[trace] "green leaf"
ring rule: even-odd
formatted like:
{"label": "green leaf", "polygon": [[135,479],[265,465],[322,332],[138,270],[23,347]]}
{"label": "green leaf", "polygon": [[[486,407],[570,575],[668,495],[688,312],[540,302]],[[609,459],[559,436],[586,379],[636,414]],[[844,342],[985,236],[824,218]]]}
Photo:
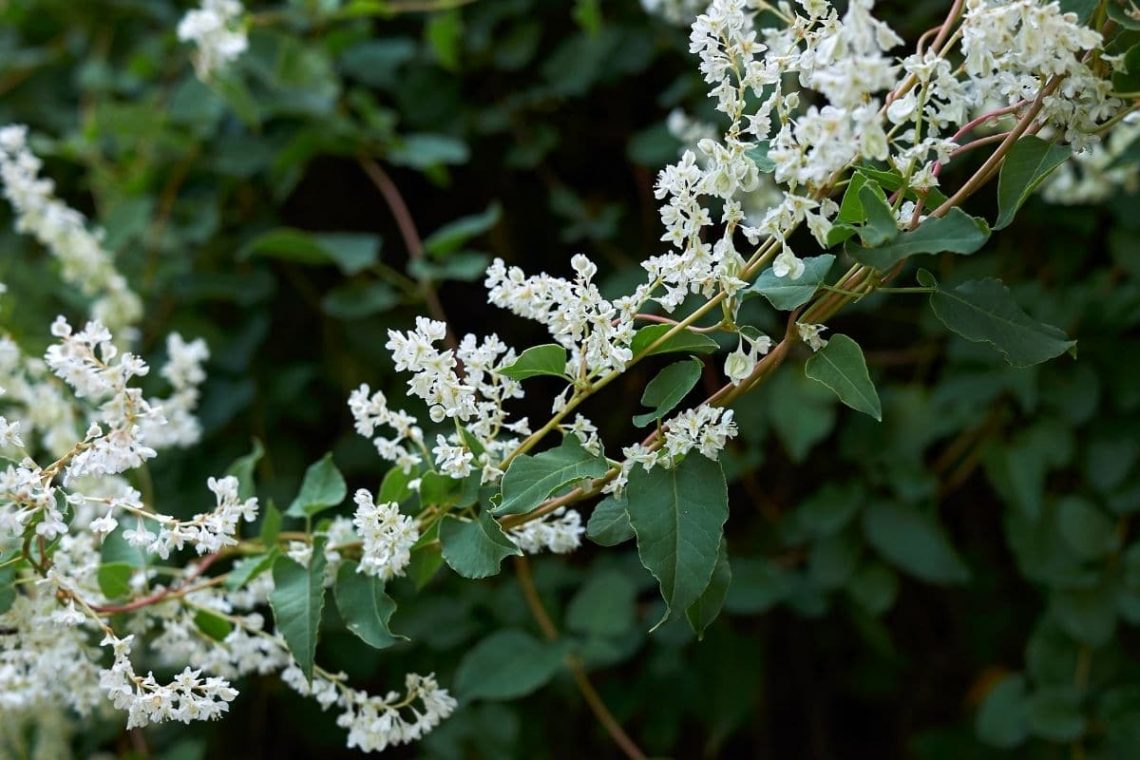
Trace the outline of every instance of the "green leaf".
{"label": "green leaf", "polygon": [[658,467],[648,471],[636,466],[630,473],[626,490],[630,523],[635,533],[641,562],[658,581],[667,611],[654,629],[670,618],[674,610],[684,611],[697,601],[709,585],[718,561],[724,526],[728,516],[727,489],[723,473],[719,463],[693,453],[671,469]]}
{"label": "green leaf", "polygon": [[419,492],[420,503],[425,507],[430,505],[441,506],[453,506],[458,503],[463,482],[441,473],[435,472],[428,472],[422,475]]}
{"label": "green leaf", "polygon": [[605,458],[591,453],[584,448],[576,436],[566,434],[560,446],[533,456],[524,454],[511,461],[502,480],[502,500],[493,510],[496,515],[527,514],[556,492],[572,483],[589,478],[597,478],[605,475],[609,468]]}
{"label": "green leaf", "polygon": [[937,288],[930,296],[930,304],[935,314],[950,330],[972,342],[988,342],[1004,355],[1006,361],[1015,366],[1029,366],[1054,358],[1067,351],[1075,356],[1076,341],[1069,340],[1063,331],[1056,327],[1034,320],[1017,305],[1007,288],[998,279],[988,279],[968,281],[949,289],[940,286],[928,272],[921,270],[917,276],[922,285]]}
{"label": "green leaf", "polygon": [[508,629],[498,631],[483,639],[466,653],[456,671],[453,683],[457,697],[464,701],[477,699],[506,700],[522,697],[532,693],[547,683],[561,669],[566,648],[564,642],[542,642],[522,630]]}
{"label": "green leaf", "polygon": [[1140,44],[1131,46],[1124,54],[1124,71],[1115,71],[1112,76],[1113,89],[1117,92],[1126,93],[1134,93],[1140,91]]}
{"label": "green leaf", "polygon": [[686,327],[649,351],[649,347],[673,329],[673,325],[661,324],[653,324],[637,330],[630,346],[631,352],[637,359],[658,354],[683,352],[688,353],[709,353],[717,350],[719,346],[716,341],[706,335],[693,332]]}
{"label": "green leaf", "polygon": [[[885,191],[893,192],[898,190],[902,187],[903,177],[898,171],[877,169],[867,165],[859,166],[857,171],[876,183]],[[943,204],[948,199],[937,187],[933,187],[924,193],[927,207],[934,208]],[[907,200],[917,201],[920,196],[913,187],[908,187],[906,193]]]}
{"label": "green leaf", "polygon": [[[410,560],[406,570],[406,575],[413,583],[417,591],[421,590],[436,574],[444,562],[439,544],[437,540],[434,544],[413,547]],[[434,534],[434,538],[438,540],[438,528],[426,535]]]}
{"label": "green leaf", "polygon": [[233,567],[227,575],[224,585],[231,590],[236,590],[242,587],[264,572],[272,568],[279,553],[278,547],[274,546],[267,553],[244,558],[235,563]]}
{"label": "green leaf", "polygon": [[17,593],[14,582],[16,575],[16,567],[14,564],[0,567],[0,616],[10,610],[15,601]]}
{"label": "green leaf", "polygon": [[440,536],[443,558],[452,569],[462,577],[473,579],[489,577],[499,573],[502,559],[510,555],[521,556],[522,552],[503,532],[496,520],[487,511],[481,511],[474,520],[463,521],[450,515],[445,518],[440,525]]}
{"label": "green leaf", "polygon": [[413,473],[406,473],[399,467],[392,467],[385,473],[377,493],[377,503],[385,503],[394,502],[398,504],[409,498],[413,493],[409,487],[409,484],[413,478]]}
{"label": "green leaf", "polygon": [[388,160],[393,164],[423,169],[443,164],[463,164],[469,159],[470,152],[465,143],[453,137],[437,134],[418,133],[406,135],[388,154]]}
{"label": "green leaf", "polygon": [[863,564],[848,580],[846,591],[855,602],[872,615],[881,615],[892,607],[898,592],[898,575],[887,566],[877,561]]}
{"label": "green leaf", "polygon": [[575,0],[572,16],[581,29],[591,36],[595,36],[601,31],[602,19],[600,7],[600,0]]}
{"label": "green leaf", "polygon": [[497,202],[491,204],[483,213],[460,218],[443,226],[423,241],[424,250],[434,256],[443,256],[457,251],[469,241],[491,229],[501,219],[501,207]]}
{"label": "green leaf", "polygon": [[1081,497],[1070,495],[1062,498],[1058,505],[1057,520],[1058,531],[1078,559],[1085,560],[1096,560],[1105,558],[1119,548],[1119,538],[1114,521],[1103,512]]}
{"label": "green leaf", "polygon": [[556,344],[544,344],[526,349],[512,364],[499,370],[501,374],[516,380],[521,380],[538,376],[554,376],[566,379],[567,352],[565,348]]}
{"label": "green leaf", "polygon": [[1028,701],[1028,725],[1033,735],[1055,742],[1073,742],[1085,733],[1086,720],[1080,709],[1080,696],[1072,686],[1041,689],[1031,695]]}
{"label": "green leaf", "polygon": [[1006,749],[1016,747],[1023,743],[1028,736],[1026,684],[1024,676],[1017,674],[1012,674],[1005,677],[990,689],[980,707],[975,725],[976,732],[980,741],[991,746]]}
{"label": "green leaf", "polygon": [[771,268],[764,270],[746,293],[756,293],[765,297],[774,308],[783,311],[791,311],[806,303],[813,296],[825,279],[836,258],[831,253],[802,259],[805,269],[800,278],[793,280],[787,277],[781,278],[776,276]]}
{"label": "green leaf", "polygon": [[425,38],[440,65],[444,68],[453,71],[458,70],[460,53],[463,36],[463,22],[459,9],[452,9],[447,11],[430,14],[425,29]]}
{"label": "green leaf", "polygon": [[705,632],[718,616],[727,596],[732,579],[732,574],[727,554],[726,542],[722,537],[716,565],[709,584],[699,597],[686,611],[686,617],[692,629],[697,635],[699,640],[703,638]]}
{"label": "green leaf", "polygon": [[354,281],[334,288],[325,294],[321,301],[322,311],[332,317],[347,321],[358,320],[387,311],[400,303],[400,296],[391,286],[382,282],[358,282]]}
{"label": "green leaf", "polygon": [[224,617],[201,608],[195,614],[194,621],[197,628],[208,637],[219,642],[224,641],[233,629],[233,624]]}
{"label": "green leaf", "polygon": [[307,680],[311,683],[325,593],[324,582],[326,559],[324,552],[326,537],[314,536],[310,563],[307,568],[284,555],[278,557],[273,566],[274,589],[268,597],[274,616],[276,629],[284,638],[291,654],[298,664]]}
{"label": "green leaf", "polygon": [[1124,7],[1111,0],[1107,3],[1107,14],[1109,18],[1125,29],[1136,30],[1140,30],[1140,13],[1136,16],[1131,15]]}
{"label": "green leaf", "polygon": [[1104,645],[1111,639],[1115,630],[1117,617],[1115,591],[1113,587],[1106,585],[1087,589],[1054,589],[1050,597],[1049,614],[1065,632],[1078,641],[1097,647]]}
{"label": "green leaf", "polygon": [[259,533],[259,539],[263,545],[269,547],[275,545],[280,531],[281,525],[283,521],[283,517],[273,501],[269,500],[263,513],[261,525]]}
{"label": "green leaf", "polygon": [[848,253],[857,261],[881,271],[886,271],[902,260],[914,255],[947,252],[965,255],[974,253],[987,241],[990,231],[984,219],[972,217],[955,207],[945,217],[929,217],[913,230],[904,232],[881,245],[869,249],[848,245]]}
{"label": "green leaf", "polygon": [[701,375],[703,364],[699,360],[691,359],[666,366],[648,383],[641,397],[642,406],[652,407],[654,411],[634,416],[633,422],[636,427],[645,427],[662,418],[678,405],[697,383]]}
{"label": "green leaf", "polygon": [[875,502],[864,512],[863,529],[868,542],[888,561],[914,576],[931,583],[953,584],[964,583],[970,579],[970,571],[957,553],[941,525],[932,517],[911,506],[886,502]]}
{"label": "green leaf", "polygon": [[239,482],[238,494],[240,499],[244,500],[254,497],[256,493],[255,489],[254,472],[256,465],[262,458],[264,454],[264,449],[260,441],[256,437],[253,441],[253,447],[250,453],[234,461],[226,471],[226,475],[237,477]]}
{"label": "green leaf", "polygon": [[97,571],[97,581],[101,592],[107,599],[118,599],[127,597],[130,593],[130,581],[135,568],[130,562],[111,562],[101,564]]}
{"label": "green leaf", "polygon": [[629,521],[626,499],[609,496],[597,504],[591,515],[587,524],[586,534],[593,542],[603,546],[611,547],[624,542],[634,537],[634,533]]}
{"label": "green leaf", "polygon": [[829,387],[843,403],[880,421],[882,417],[880,400],[874,385],[870,379],[863,353],[857,343],[846,335],[838,334],[831,337],[827,344],[808,359],[805,365],[805,373],[808,377]]}
{"label": "green leaf", "polygon": [[846,586],[853,576],[864,548],[864,544],[854,531],[846,531],[820,538],[811,545],[808,555],[808,578],[820,589],[831,591]]}
{"label": "green leaf", "polygon": [[748,150],[746,154],[755,164],[760,172],[769,174],[774,172],[776,167],[775,161],[769,157],[770,147],[770,141],[766,140],[762,140],[757,142],[756,146]]}
{"label": "green leaf", "polygon": [[1067,160],[1073,154],[1070,146],[1051,143],[1033,135],[1026,135],[1018,140],[1005,158],[1000,171],[998,185],[998,216],[993,228],[998,231],[1012,223],[1016,213],[1031,194],[1051,172]]}
{"label": "green leaf", "polygon": [[635,621],[637,588],[625,573],[614,570],[607,570],[592,576],[573,597],[567,609],[566,625],[572,632],[590,636],[613,637],[623,635],[633,627]]}
{"label": "green leaf", "polygon": [[858,233],[862,246],[871,247],[879,246],[899,236],[899,230],[895,215],[882,190],[876,185],[867,184],[859,190],[859,198],[866,217],[866,224],[859,227]]}
{"label": "green leaf", "polygon": [[239,259],[261,256],[308,265],[336,264],[345,275],[354,275],[376,263],[381,241],[378,235],[363,233],[313,233],[291,228],[277,228],[261,235],[245,245],[239,252]]}
{"label": "green leaf", "polygon": [[408,638],[391,633],[389,622],[397,604],[385,593],[385,583],[378,578],[358,572],[358,563],[349,561],[343,563],[338,570],[334,590],[335,599],[341,615],[350,631],[367,644],[376,649],[383,649]]}
{"label": "green leaf", "polygon": [[[886,196],[878,182],[871,179],[865,171],[857,170],[853,175],[846,189],[838,212],[834,221],[839,224],[854,225],[861,224],[867,220],[867,213],[863,205],[863,192],[865,188],[876,194],[883,203],[889,206]],[[833,241],[829,239],[829,245],[840,241]]]}
{"label": "green leaf", "polygon": [[328,508],[337,506],[343,502],[347,493],[347,487],[343,477],[335,465],[331,453],[327,453],[324,457],[308,467],[299,492],[286,511],[287,515],[295,517],[311,517]]}

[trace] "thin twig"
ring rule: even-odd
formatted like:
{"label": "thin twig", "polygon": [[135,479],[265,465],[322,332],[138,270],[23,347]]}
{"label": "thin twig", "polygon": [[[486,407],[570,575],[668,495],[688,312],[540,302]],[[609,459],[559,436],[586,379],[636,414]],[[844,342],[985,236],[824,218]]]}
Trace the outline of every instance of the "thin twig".
{"label": "thin twig", "polygon": [[[382,195],[396,222],[411,261],[422,260],[425,252],[422,240],[410,211],[395,183],[378,162],[370,157],[362,155],[358,157],[358,163]],[[430,279],[426,276],[416,277],[419,284],[421,294],[432,318],[447,325],[445,344],[454,351],[459,347],[440,299]]]}
{"label": "thin twig", "polygon": [[[624,730],[605,704],[591,683],[580,660],[572,655],[567,655],[565,662],[571,673],[577,687],[593,713],[609,734],[616,745],[632,760],[644,760],[646,756]],[[536,590],[527,557],[515,556],[514,561],[516,575],[525,600],[534,618],[547,639],[553,642],[559,638],[559,632],[549,615]]]}

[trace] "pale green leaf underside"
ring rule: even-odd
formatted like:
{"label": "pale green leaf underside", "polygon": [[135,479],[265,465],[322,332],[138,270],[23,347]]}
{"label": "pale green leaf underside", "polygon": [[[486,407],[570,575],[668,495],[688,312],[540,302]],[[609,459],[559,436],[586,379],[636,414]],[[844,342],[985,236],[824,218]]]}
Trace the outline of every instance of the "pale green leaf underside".
{"label": "pale green leaf underside", "polygon": [[748,291],[764,296],[774,308],[783,311],[790,311],[806,303],[815,293],[828,274],[835,260],[835,256],[830,253],[802,259],[805,268],[803,274],[797,279],[793,280],[788,277],[777,277],[770,267],[762,273]]}

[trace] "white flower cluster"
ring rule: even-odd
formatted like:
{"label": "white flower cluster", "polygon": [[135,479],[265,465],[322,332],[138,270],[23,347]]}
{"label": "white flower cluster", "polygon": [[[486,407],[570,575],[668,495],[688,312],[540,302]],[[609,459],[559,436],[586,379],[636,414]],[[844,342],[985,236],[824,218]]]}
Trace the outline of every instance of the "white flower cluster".
{"label": "white flower cluster", "polygon": [[0,179],[3,183],[5,196],[16,212],[16,229],[31,234],[60,262],[62,279],[95,299],[91,308],[91,317],[118,332],[137,321],[142,311],[141,301],[115,267],[111,256],[101,245],[101,233],[87,230],[85,217],[54,196],[54,182],[38,175],[43,163],[27,147],[27,128],[22,125],[10,125],[0,129]]}
{"label": "white flower cluster", "polygon": [[[306,680],[299,668],[291,667],[282,672],[282,680],[301,695],[312,696],[325,709],[335,704],[344,711],[337,719],[338,725],[348,730],[347,746],[366,752],[376,752],[418,740],[433,729],[453,712],[458,702],[444,689],[440,688],[433,674],[422,676],[412,673],[407,674],[405,681],[405,693],[402,699],[398,692],[390,692],[382,698],[343,686],[343,675],[333,676],[319,672],[315,673],[311,683]],[[412,721],[405,717],[405,709],[413,714]]]}
{"label": "white flower cluster", "polygon": [[673,468],[685,456],[694,451],[710,459],[716,460],[728,441],[735,437],[738,431],[732,410],[703,404],[677,414],[664,424],[664,440],[660,447],[648,447],[640,443],[623,448],[622,471],[603,489],[608,493],[620,494],[625,487],[629,472],[639,464],[647,471],[655,467]]}
{"label": "white flower cluster", "polygon": [[[207,482],[209,488],[215,495],[218,504],[214,510],[196,515],[191,520],[181,521],[165,515],[146,514],[139,506],[129,506],[123,502],[112,501],[112,510],[101,518],[97,526],[93,525],[91,530],[104,533],[113,531],[118,524],[113,515],[114,507],[124,508],[138,516],[136,527],[123,532],[123,536],[127,543],[167,560],[172,552],[180,550],[188,543],[201,555],[216,552],[227,546],[237,545],[236,535],[240,521],[252,522],[258,514],[257,498],[241,500],[238,494],[239,482],[236,477],[228,476],[220,479],[210,477]],[[156,522],[157,534],[149,528],[148,522]]]}
{"label": "white flower cluster", "polygon": [[1105,140],[1074,154],[1071,160],[1060,167],[1046,179],[1041,188],[1042,195],[1048,202],[1062,204],[1091,204],[1103,202],[1121,193],[1134,193],[1140,189],[1140,164],[1129,158],[1126,152],[1140,137],[1140,113],[1134,112],[1113,128]]}
{"label": "white flower cluster", "polygon": [[633,315],[645,298],[629,298],[611,302],[603,298],[593,280],[598,268],[586,256],[579,254],[572,257],[571,265],[577,276],[571,281],[544,273],[528,277],[517,267],[507,267],[501,259],[496,258],[487,270],[485,281],[491,303],[546,326],[554,339],[569,351],[566,373],[572,377],[590,378],[612,371],[622,371],[633,356],[629,347],[634,335]]}
{"label": "white flower cluster", "polygon": [[151,446],[157,449],[178,447],[185,448],[197,443],[201,436],[201,426],[195,414],[201,395],[200,387],[207,377],[202,364],[209,359],[209,350],[204,340],[200,338],[187,343],[179,333],[170,333],[166,341],[167,361],[160,371],[160,375],[168,381],[172,389],[171,395],[164,399],[149,399],[149,405],[160,410],[163,421],[158,423],[158,417],[147,417],[142,424],[142,438]]}
{"label": "white flower cluster", "polygon": [[127,729],[171,721],[189,722],[216,719],[226,712],[238,693],[226,680],[218,677],[200,678],[201,672],[187,667],[167,685],[159,684],[152,673],[144,677],[137,676],[129,659],[132,646],[133,634],[121,639],[109,633],[101,643],[112,648],[114,655],[114,662],[111,668],[100,673],[99,684],[115,707],[128,713]]}
{"label": "white flower cluster", "polygon": [[[500,370],[516,361],[516,353],[493,334],[480,341],[472,334],[465,335],[456,350],[437,348],[435,344],[446,337],[445,323],[419,317],[415,329],[404,332],[390,330],[387,348],[392,352],[397,370],[413,372],[413,377],[407,382],[411,393],[429,403],[429,415],[434,422],[452,419],[465,424],[466,430],[482,450],[476,453],[470,441],[456,431],[447,436],[437,435],[436,444],[429,453],[417,419],[403,410],[391,409],[383,392],[372,392],[368,385],[362,385],[350,395],[349,404],[358,434],[371,438],[381,457],[396,464],[404,473],[411,473],[427,459],[441,472],[455,479],[466,478],[476,467],[480,468],[483,482],[493,482],[504,474],[496,465],[518,443],[515,436],[530,434],[526,418],[510,422],[504,405],[508,400],[522,397],[523,391],[519,382],[502,374]],[[388,437],[374,435],[379,426],[391,427],[395,435]]]}
{"label": "white flower cluster", "polygon": [[104,703],[105,699],[99,688],[98,648],[91,645],[86,630],[53,622],[52,615],[61,608],[53,593],[34,595],[17,594],[9,610],[0,614],[0,712],[6,715],[19,710],[46,709],[54,705],[68,707],[85,716]]}
{"label": "white flower cluster", "polygon": [[508,537],[523,551],[529,554],[535,554],[545,550],[558,554],[565,554],[575,550],[581,545],[581,537],[585,531],[579,511],[560,507],[552,512],[538,519],[528,522],[509,531]]}
{"label": "white flower cluster", "polygon": [[359,488],[353,497],[357,507],[353,522],[362,540],[362,549],[358,571],[387,581],[394,577],[403,575],[410,560],[410,549],[420,537],[418,524],[414,518],[401,514],[398,505],[393,502],[377,504],[369,490]]}
{"label": "white flower cluster", "polygon": [[1112,95],[1111,79],[1096,74],[1084,60],[1083,52],[1098,46],[1102,41],[1099,33],[1080,24],[1075,13],[1063,13],[1057,0],[1045,3],[1040,0],[968,0],[963,24],[961,49],[965,56],[964,66],[968,74],[975,78],[975,87],[989,96],[1004,99],[1010,104],[1034,99],[1050,77],[1063,77],[1059,90],[1045,99],[1040,121],[1056,128],[1068,142],[1079,148],[1091,143],[1091,134],[1101,121],[1108,119],[1124,104]]}
{"label": "white flower cluster", "polygon": [[178,24],[177,33],[179,40],[196,45],[194,64],[198,78],[206,82],[217,72],[242,55],[248,47],[248,39],[242,18],[244,11],[242,4],[237,0],[202,0],[201,7],[188,11]]}

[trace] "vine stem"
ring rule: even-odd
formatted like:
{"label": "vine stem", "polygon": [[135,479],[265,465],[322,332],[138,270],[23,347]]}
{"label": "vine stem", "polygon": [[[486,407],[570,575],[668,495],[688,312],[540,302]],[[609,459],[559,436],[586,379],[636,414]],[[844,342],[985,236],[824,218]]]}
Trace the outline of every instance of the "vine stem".
{"label": "vine stem", "polygon": [[191,589],[190,583],[201,575],[221,557],[220,552],[215,552],[205,557],[191,572],[186,575],[182,584],[166,588],[128,603],[120,605],[90,605],[90,609],[102,615],[106,615],[133,611],[156,603],[170,597],[182,595],[188,591],[197,589],[218,582],[212,578],[209,584],[200,585]]}
{"label": "vine stem", "polygon": [[[422,260],[425,252],[422,239],[409,209],[394,181],[376,160],[368,156],[360,155],[357,162],[383,197],[396,222],[411,261]],[[447,347],[454,351],[458,349],[458,343],[439,297],[430,279],[426,277],[416,277],[420,291],[429,312],[434,319],[448,325],[445,340]]]}
{"label": "vine stem", "polygon": [[[644,760],[647,756],[628,735],[610,711],[590,681],[580,660],[572,655],[567,655],[565,662],[572,675],[576,685],[590,709],[622,752],[632,760]],[[535,587],[528,558],[522,556],[513,557],[517,578],[525,600],[542,633],[549,641],[556,641],[560,635],[557,627],[549,615]]]}

